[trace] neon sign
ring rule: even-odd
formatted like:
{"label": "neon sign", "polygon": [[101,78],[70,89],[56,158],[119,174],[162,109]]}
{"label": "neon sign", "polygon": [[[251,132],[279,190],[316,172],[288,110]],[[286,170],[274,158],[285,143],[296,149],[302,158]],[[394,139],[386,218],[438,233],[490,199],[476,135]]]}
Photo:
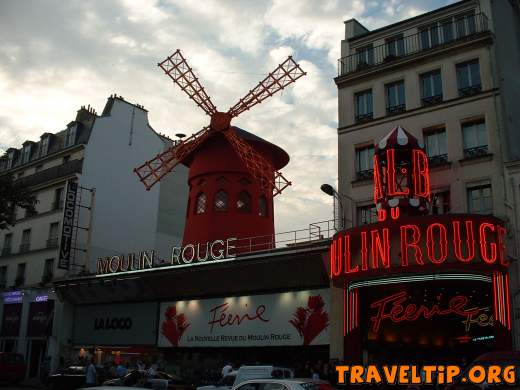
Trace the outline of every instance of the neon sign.
{"label": "neon sign", "polygon": [[105,257],[101,257],[97,259],[97,275],[120,273],[149,270],[158,267],[162,267],[166,265],[175,266],[188,266],[197,263],[201,263],[221,260],[226,259],[233,259],[236,255],[234,251],[236,247],[233,243],[238,238],[229,238],[225,240],[217,240],[203,244],[189,244],[183,247],[173,247],[171,253],[171,259],[166,261],[157,259],[155,250],[145,251],[141,251],[137,253],[129,253],[125,256],[124,254]]}
{"label": "neon sign", "polygon": [[508,265],[505,253],[505,238],[506,230],[499,219],[477,215],[462,215],[427,216],[399,221],[392,221],[355,228],[338,233],[332,241],[330,253],[330,276],[334,279],[342,276],[351,277],[367,272],[380,271],[387,272],[391,269],[405,269],[410,266],[424,266],[437,267],[457,263],[463,266],[479,263],[485,266],[499,267]]}
{"label": "neon sign", "polygon": [[467,320],[466,327],[469,326],[471,319],[480,312],[480,308],[466,308],[470,300],[465,295],[456,295],[449,300],[448,304],[443,306],[441,302],[442,295],[437,296],[437,301],[430,307],[423,305],[417,305],[413,303],[407,303],[409,297],[406,291],[401,291],[372,303],[369,308],[376,309],[376,314],[371,317],[372,331],[378,333],[384,320],[388,319],[395,323],[408,322],[414,322],[420,318],[427,319],[452,315],[462,316]]}

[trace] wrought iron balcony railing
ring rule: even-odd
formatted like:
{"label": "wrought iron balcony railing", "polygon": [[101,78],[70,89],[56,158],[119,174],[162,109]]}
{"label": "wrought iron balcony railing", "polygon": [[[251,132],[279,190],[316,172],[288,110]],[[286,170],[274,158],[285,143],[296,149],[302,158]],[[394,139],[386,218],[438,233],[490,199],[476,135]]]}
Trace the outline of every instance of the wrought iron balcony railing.
{"label": "wrought iron balcony railing", "polygon": [[427,106],[437,104],[442,102],[443,100],[443,95],[441,94],[437,94],[439,95],[435,95],[424,97],[422,97],[421,100],[423,106]]}
{"label": "wrought iron balcony railing", "polygon": [[390,63],[399,59],[423,52],[432,51],[441,47],[445,47],[460,41],[467,40],[483,32],[489,31],[488,20],[485,14],[480,13],[456,17],[448,22],[441,20],[433,22],[426,28],[421,30],[417,33],[390,41],[378,46],[360,48],[357,52],[338,60],[338,76],[340,76]]}
{"label": "wrought iron balcony railing", "polygon": [[2,256],[6,256],[10,254],[11,254],[11,248],[10,246],[8,247],[3,247],[1,252]]}
{"label": "wrought iron balcony railing", "polygon": [[30,249],[30,243],[22,243],[19,248],[19,252],[22,253],[28,252]]}
{"label": "wrought iron balcony railing", "polygon": [[46,247],[49,248],[57,248],[58,246],[58,238],[56,237],[52,238],[49,238],[46,243]]}
{"label": "wrought iron balcony railing", "polygon": [[488,153],[488,147],[487,145],[477,146],[479,147],[465,148],[464,151],[464,157],[467,158],[475,158],[489,154]]}

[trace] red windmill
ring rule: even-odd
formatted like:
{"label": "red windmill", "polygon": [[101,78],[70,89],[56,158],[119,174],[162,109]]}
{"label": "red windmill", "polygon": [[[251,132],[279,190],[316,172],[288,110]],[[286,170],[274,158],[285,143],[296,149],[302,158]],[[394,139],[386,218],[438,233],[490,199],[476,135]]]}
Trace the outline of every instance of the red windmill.
{"label": "red windmill", "polygon": [[252,134],[231,125],[231,120],[284,88],[306,74],[290,56],[254,88],[226,112],[219,112],[202,86],[180,51],[176,50],[173,54],[158,64],[164,71],[205,113],[211,117],[210,124],[181,142],[134,169],[148,191],[177,165],[181,163],[189,167],[189,177],[188,182],[190,189],[183,243],[188,244],[204,243],[229,237],[238,237],[265,236],[274,234],[273,205],[273,198],[291,184],[278,170],[287,164],[289,160],[287,153],[280,148]]}

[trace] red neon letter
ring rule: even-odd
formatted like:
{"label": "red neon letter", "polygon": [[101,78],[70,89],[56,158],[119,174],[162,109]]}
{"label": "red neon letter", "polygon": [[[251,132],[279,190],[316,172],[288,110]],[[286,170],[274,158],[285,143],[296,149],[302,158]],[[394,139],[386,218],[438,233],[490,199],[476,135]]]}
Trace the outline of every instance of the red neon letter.
{"label": "red neon letter", "polygon": [[368,232],[365,231],[361,232],[361,262],[362,270],[364,271],[368,270],[368,259],[367,238],[367,233]]}
{"label": "red neon letter", "polygon": [[359,266],[356,265],[353,269],[352,266],[352,262],[350,248],[350,235],[346,235],[344,238],[344,265],[345,273],[354,273],[359,271]]}
{"label": "red neon letter", "polygon": [[[444,225],[437,223],[432,223],[427,229],[427,249],[428,257],[431,262],[435,264],[441,264],[446,260],[448,252],[447,247],[447,231]],[[433,231],[436,227],[439,231],[439,257],[436,257],[435,244],[434,234]]]}
{"label": "red neon letter", "polygon": [[395,149],[388,149],[387,152],[387,195],[390,197],[403,195],[407,195],[409,193],[409,189],[407,188],[401,191],[397,191],[397,182],[395,168]]}
{"label": "red neon letter", "polygon": [[495,230],[495,226],[490,223],[482,223],[479,228],[480,246],[481,257],[486,263],[491,264],[495,263],[497,256],[497,247],[496,243],[489,243],[490,251],[492,253],[488,253],[487,246],[486,230],[488,229],[492,232],[496,231]]}
{"label": "red neon letter", "polygon": [[377,204],[379,200],[383,198],[383,193],[382,186],[380,169],[378,157],[377,155],[374,155],[373,160],[374,182],[374,203]]}
{"label": "red neon letter", "polygon": [[469,262],[474,259],[475,253],[475,244],[473,226],[473,221],[469,220],[465,221],[466,235],[466,257],[463,257],[462,252],[461,238],[460,227],[460,221],[453,221],[453,234],[454,252],[455,256],[459,261],[464,262]]}
{"label": "red neon letter", "polygon": [[422,150],[416,149],[413,152],[413,172],[414,192],[415,196],[427,198],[430,199],[430,183],[428,163],[428,157]]}
{"label": "red neon letter", "polygon": [[[341,272],[341,257],[338,253],[338,242],[342,241],[342,236],[333,241],[330,250],[330,270],[331,278],[339,276]],[[339,253],[341,253],[340,250]]]}
{"label": "red neon letter", "polygon": [[498,257],[501,265],[508,265],[509,263],[506,257],[506,253],[505,240],[506,229],[502,226],[501,225],[497,225],[498,245]]}
{"label": "red neon letter", "polygon": [[[424,265],[422,256],[422,252],[418,244],[421,236],[419,228],[415,225],[404,225],[400,227],[401,243],[401,254],[402,258],[401,263],[402,266],[408,266],[408,249],[413,248],[415,252],[415,258],[416,264],[420,265]],[[408,231],[412,231],[412,237],[411,241],[408,241]]]}
{"label": "red neon letter", "polygon": [[371,241],[372,263],[372,268],[375,269],[379,268],[379,263],[378,258],[381,258],[381,264],[386,268],[390,268],[390,249],[389,228],[383,228],[383,240],[382,242],[378,230],[371,230]]}

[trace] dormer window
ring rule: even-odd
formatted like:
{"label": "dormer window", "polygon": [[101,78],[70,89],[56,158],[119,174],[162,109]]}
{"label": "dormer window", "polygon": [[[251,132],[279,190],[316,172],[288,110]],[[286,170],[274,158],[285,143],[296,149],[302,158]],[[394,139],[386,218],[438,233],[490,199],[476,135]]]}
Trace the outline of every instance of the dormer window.
{"label": "dormer window", "polygon": [[7,169],[11,169],[14,165],[15,152],[14,151],[10,151],[8,154]]}
{"label": "dormer window", "polygon": [[28,144],[23,147],[22,156],[22,164],[28,163],[30,159],[31,151],[31,144]]}
{"label": "dormer window", "polygon": [[41,157],[46,156],[48,152],[49,142],[49,136],[46,136],[42,138],[40,142],[40,155]]}
{"label": "dormer window", "polygon": [[74,127],[70,127],[67,131],[65,141],[65,147],[68,147],[74,145],[76,142],[76,126],[72,126]]}

